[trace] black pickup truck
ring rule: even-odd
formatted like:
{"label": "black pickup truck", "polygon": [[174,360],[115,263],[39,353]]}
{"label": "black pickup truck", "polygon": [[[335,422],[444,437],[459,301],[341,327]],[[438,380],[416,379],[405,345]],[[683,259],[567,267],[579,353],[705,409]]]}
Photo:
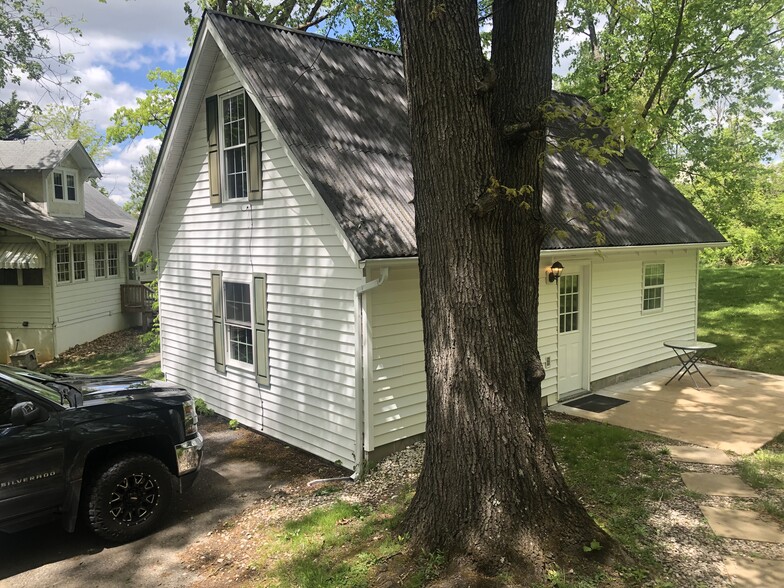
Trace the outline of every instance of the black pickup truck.
{"label": "black pickup truck", "polygon": [[66,530],[73,531],[81,514],[98,536],[114,542],[131,541],[152,531],[160,522],[172,499],[174,487],[183,492],[192,485],[200,468],[203,440],[197,429],[198,420],[193,399],[184,389],[167,383],[126,376],[97,377],[64,375],[52,376],[0,366],[0,532],[13,532],[60,517]]}

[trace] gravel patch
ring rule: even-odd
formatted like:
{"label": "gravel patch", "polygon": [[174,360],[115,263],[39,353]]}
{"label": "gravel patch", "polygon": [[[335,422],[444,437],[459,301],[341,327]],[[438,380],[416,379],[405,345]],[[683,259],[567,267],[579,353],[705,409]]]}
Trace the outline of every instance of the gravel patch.
{"label": "gravel patch", "polygon": [[[234,520],[226,522],[192,547],[184,560],[188,571],[197,573],[201,579],[196,585],[202,587],[222,586],[234,583],[243,584],[260,580],[254,565],[258,529],[300,518],[320,507],[326,507],[340,501],[371,506],[384,502],[415,485],[422,463],[424,444],[419,442],[382,461],[360,482],[326,482],[309,486],[305,484],[286,486],[278,490],[269,498],[262,500]],[[784,560],[784,546],[719,538],[713,533],[699,508],[700,504],[719,507],[752,510],[756,501],[752,499],[693,495],[686,490],[678,475],[671,497],[651,505],[652,514],[648,522],[649,536],[656,544],[655,555],[664,570],[664,579],[679,588],[707,587],[723,588],[732,586],[732,580],[727,576],[724,561],[728,557],[749,557]],[[661,450],[672,441],[643,444],[660,459],[676,464],[677,470],[729,474],[736,473],[734,467],[676,462]]]}

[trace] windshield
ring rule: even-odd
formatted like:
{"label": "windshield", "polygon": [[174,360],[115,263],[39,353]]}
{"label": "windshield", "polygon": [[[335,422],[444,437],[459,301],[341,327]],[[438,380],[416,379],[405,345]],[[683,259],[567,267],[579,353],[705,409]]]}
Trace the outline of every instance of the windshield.
{"label": "windshield", "polygon": [[9,373],[4,370],[0,372],[0,378],[4,379],[24,389],[59,405],[68,404],[67,400],[64,402],[59,392],[19,375]]}

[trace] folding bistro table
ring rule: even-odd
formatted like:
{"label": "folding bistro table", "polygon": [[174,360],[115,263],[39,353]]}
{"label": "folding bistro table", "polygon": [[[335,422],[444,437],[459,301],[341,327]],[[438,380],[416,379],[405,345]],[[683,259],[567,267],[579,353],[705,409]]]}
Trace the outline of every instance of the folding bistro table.
{"label": "folding bistro table", "polygon": [[665,385],[667,385],[677,377],[679,381],[684,375],[688,374],[693,382],[695,388],[699,388],[692,374],[697,373],[707,382],[708,386],[713,386],[700,370],[696,364],[707,351],[716,347],[716,345],[711,343],[698,341],[680,340],[664,341],[664,346],[672,349],[680,361],[681,366],[675,374],[669,379]]}

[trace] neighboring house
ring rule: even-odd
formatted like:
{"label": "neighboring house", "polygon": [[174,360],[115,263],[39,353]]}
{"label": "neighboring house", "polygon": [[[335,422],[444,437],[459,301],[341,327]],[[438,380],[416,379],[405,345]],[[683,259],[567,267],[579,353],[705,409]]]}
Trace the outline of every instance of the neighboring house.
{"label": "neighboring house", "polygon": [[135,220],[91,185],[89,180],[100,177],[100,173],[80,142],[76,141],[0,141],[0,363],[8,362],[10,354],[23,349],[34,348],[39,361],[47,361],[71,346],[137,324],[138,314],[124,313],[121,304],[121,286],[127,283],[127,257]]}
{"label": "neighboring house", "polygon": [[[131,251],[154,250],[158,258],[163,369],[168,379],[187,386],[220,413],[291,444],[351,468],[424,433],[426,392],[407,109],[401,56],[208,11],[200,27],[151,184]],[[542,254],[538,344],[548,373],[543,385],[543,404],[669,363],[671,352],[661,345],[667,339],[696,337],[698,251],[725,240],[640,153],[631,149],[602,166],[569,150],[547,157],[544,202],[549,223],[566,233],[548,238]],[[589,223],[567,219],[571,211],[612,207],[617,201],[623,209],[602,227],[606,243],[597,248]],[[548,282],[545,270],[557,260],[566,267],[558,285]]]}

